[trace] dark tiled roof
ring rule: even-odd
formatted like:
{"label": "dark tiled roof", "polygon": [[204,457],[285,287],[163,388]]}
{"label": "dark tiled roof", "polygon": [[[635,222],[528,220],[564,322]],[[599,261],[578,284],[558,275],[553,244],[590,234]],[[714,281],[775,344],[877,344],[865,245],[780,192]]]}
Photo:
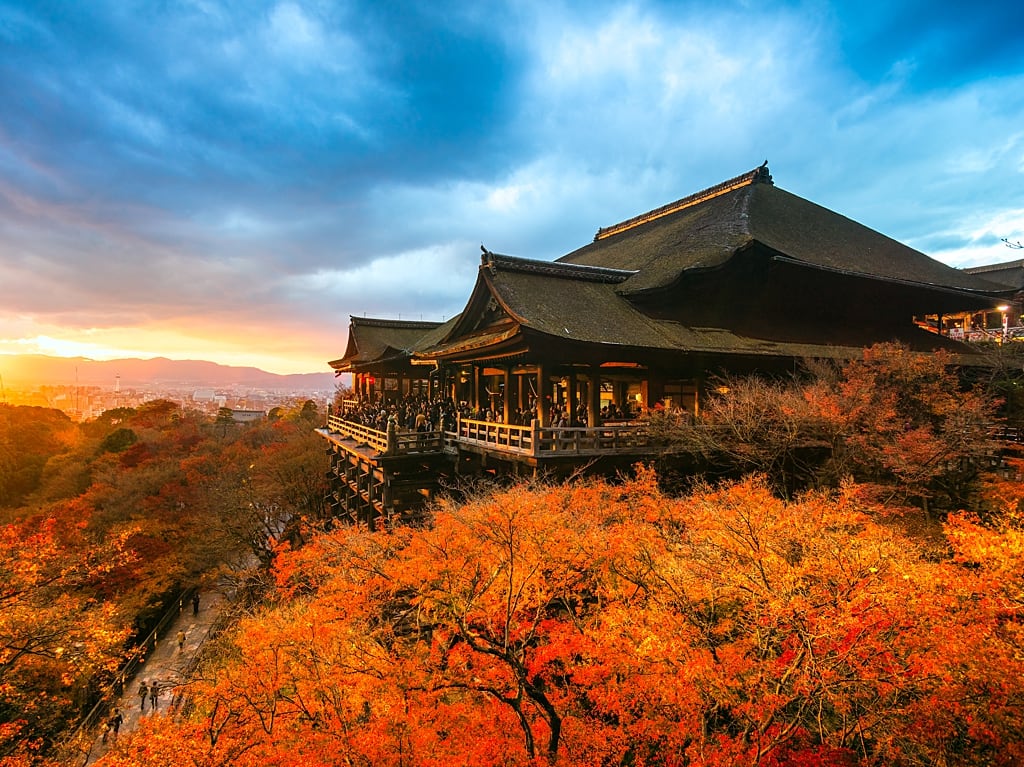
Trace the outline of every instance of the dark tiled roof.
{"label": "dark tiled roof", "polygon": [[1024,290],[1024,260],[1016,260],[1014,261],[964,268],[967,273],[980,276],[986,280],[1016,290]]}
{"label": "dark tiled roof", "polygon": [[[712,283],[720,279],[751,279],[741,275],[769,273],[746,269],[753,259],[796,265],[798,274],[816,277],[801,284],[829,284],[817,279],[826,273],[852,279],[862,297],[871,294],[864,282],[882,280],[890,303],[897,295],[903,306],[977,305],[1006,289],[944,264],[851,220],[775,187],[766,165],[713,187],[597,232],[594,242],[552,263],[484,252],[478,279],[463,314],[422,339],[415,350],[419,357],[466,359],[468,354],[515,355],[539,337],[569,345],[579,343],[599,346],[606,361],[643,356],[642,350],[698,354],[786,357],[851,357],[872,343],[899,339],[920,350],[944,347],[964,352],[961,345],[914,327],[908,309],[904,324],[837,321],[826,327],[810,318],[795,324],[791,318],[768,316],[754,328],[736,323],[724,328],[711,312],[662,311],[674,301],[717,300],[700,292],[671,291],[653,302],[639,300],[641,294],[674,286],[687,275],[705,274]],[[707,317],[697,326],[675,321],[684,316]],[[758,285],[739,285],[739,290],[757,289]],[[787,290],[788,282],[772,289]],[[732,259],[743,252],[749,259]],[[731,262],[728,274],[720,268]]]}
{"label": "dark tiled roof", "polygon": [[629,277],[630,273],[559,264],[556,271],[549,262],[527,262],[523,259],[495,258],[481,268],[481,273],[502,306],[523,325],[539,332],[565,339],[595,343],[636,345],[638,339],[644,339],[644,345],[661,346],[668,340],[659,338],[658,324],[637,310],[615,293],[616,287]]}
{"label": "dark tiled roof", "polygon": [[625,296],[668,286],[689,270],[713,269],[726,263],[738,251],[757,243],[813,268],[822,268],[971,292],[997,292],[1001,287],[966,272],[948,266],[852,220],[774,186],[765,167],[598,233],[595,241],[559,259],[563,263],[585,264],[638,271],[619,288]]}
{"label": "dark tiled roof", "polygon": [[[484,278],[498,300],[525,328],[564,340],[612,346],[696,353],[729,354],[756,356],[819,357],[848,358],[879,339],[866,335],[861,339],[853,329],[831,342],[811,341],[787,341],[749,337],[727,328],[691,327],[675,322],[651,318],[634,308],[632,304],[616,293],[616,283],[595,281],[582,274],[578,280],[571,280],[571,270],[556,274],[526,269],[507,261],[495,260],[487,269]],[[962,351],[961,346],[935,334],[917,330],[908,322],[903,338],[912,348],[929,349],[946,346]]]}
{"label": "dark tiled roof", "polygon": [[359,365],[380,361],[390,357],[407,356],[427,334],[441,327],[442,323],[434,322],[394,320],[351,316],[348,341],[345,354],[341,359],[328,363],[336,370],[345,370]]}

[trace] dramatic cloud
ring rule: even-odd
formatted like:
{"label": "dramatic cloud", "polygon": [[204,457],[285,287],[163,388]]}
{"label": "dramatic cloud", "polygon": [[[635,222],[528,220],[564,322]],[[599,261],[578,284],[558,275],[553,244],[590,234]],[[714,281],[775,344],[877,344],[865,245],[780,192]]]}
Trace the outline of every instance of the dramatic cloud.
{"label": "dramatic cloud", "polygon": [[1024,50],[1015,31],[1024,27],[1024,9],[1011,2],[966,10],[961,3],[905,2],[896,7],[816,2],[553,2],[490,4],[298,0],[239,3],[197,0],[157,4],[118,0],[55,4],[0,1],[0,349],[206,357],[224,361],[254,360],[280,371],[321,369],[342,351],[348,314],[437,319],[459,312],[475,277],[481,242],[496,252],[551,259],[587,243],[597,229],[770,161],[776,183],[957,266],[1013,259],[1001,239],[1024,240]]}

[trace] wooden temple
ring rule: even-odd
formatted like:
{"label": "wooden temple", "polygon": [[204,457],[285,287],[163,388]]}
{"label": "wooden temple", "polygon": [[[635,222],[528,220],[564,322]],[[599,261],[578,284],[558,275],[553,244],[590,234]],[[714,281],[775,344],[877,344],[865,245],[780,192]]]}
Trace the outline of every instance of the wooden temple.
{"label": "wooden temple", "polygon": [[410,438],[400,418],[376,423],[377,446],[370,445],[344,413],[332,413],[323,434],[331,442],[338,511],[363,521],[404,514],[435,493],[439,479],[456,472],[567,471],[644,459],[656,449],[645,441],[642,414],[655,407],[697,412],[717,373],[781,374],[809,358],[851,359],[876,342],[899,341],[918,351],[946,349],[970,359],[972,347],[928,328],[927,319],[994,310],[1008,299],[1007,287],[948,266],[860,224],[775,186],[766,164],[733,179],[599,231],[593,241],[553,262],[483,252],[476,283],[462,313],[442,325],[351,317],[346,355],[329,364],[354,376],[354,406],[379,403],[382,414],[402,401],[444,402],[451,410],[431,422],[429,437]]}

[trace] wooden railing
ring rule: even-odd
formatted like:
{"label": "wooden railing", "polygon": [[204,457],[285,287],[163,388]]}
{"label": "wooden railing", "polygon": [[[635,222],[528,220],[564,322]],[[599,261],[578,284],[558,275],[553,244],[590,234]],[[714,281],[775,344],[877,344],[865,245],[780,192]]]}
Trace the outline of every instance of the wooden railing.
{"label": "wooden railing", "polygon": [[439,452],[447,445],[454,448],[463,443],[531,457],[566,455],[593,455],[634,452],[648,448],[651,444],[646,427],[634,424],[594,427],[541,427],[535,423],[529,426],[522,426],[459,418],[454,432],[400,432],[392,427],[386,432],[345,420],[339,416],[330,415],[328,419],[328,432],[342,435],[388,456],[422,452]]}
{"label": "wooden railing", "polygon": [[577,455],[592,455],[635,452],[651,446],[647,431],[642,425],[633,424],[593,427],[541,427],[535,422],[530,426],[519,426],[459,418],[455,433],[448,436],[458,442],[465,442],[530,456]]}
{"label": "wooden railing", "polygon": [[327,425],[329,431],[333,433],[340,433],[352,439],[357,443],[366,445],[382,453],[387,452],[387,433],[355,422],[344,420],[341,416],[329,415]]}
{"label": "wooden railing", "polygon": [[399,432],[392,424],[386,432],[350,421],[344,420],[342,416],[329,415],[327,424],[328,432],[344,435],[359,444],[365,445],[384,455],[398,455],[417,452],[438,452],[444,448],[444,435],[442,431],[420,432]]}
{"label": "wooden railing", "polygon": [[456,426],[456,431],[449,434],[449,441],[454,436],[455,440],[464,441],[500,448],[512,452],[529,455],[533,455],[534,433],[532,426],[509,425],[500,423],[458,418]]}

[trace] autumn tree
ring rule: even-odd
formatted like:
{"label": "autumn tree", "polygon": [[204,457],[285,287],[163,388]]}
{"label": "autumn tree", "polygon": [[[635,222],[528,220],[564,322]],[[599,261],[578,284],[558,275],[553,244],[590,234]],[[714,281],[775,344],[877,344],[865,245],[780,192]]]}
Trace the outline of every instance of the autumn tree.
{"label": "autumn tree", "polygon": [[122,540],[112,540],[98,547],[81,538],[81,527],[72,522],[69,508],[65,514],[0,527],[0,758],[36,753],[77,717],[90,684],[99,673],[112,671],[119,661],[128,633],[114,603],[102,599],[104,581],[110,573],[131,560]]}
{"label": "autumn tree", "polygon": [[976,490],[988,458],[999,451],[993,437],[998,401],[982,384],[965,384],[948,353],[917,354],[897,344],[881,344],[864,350],[862,357],[839,366],[823,361],[807,361],[804,375],[774,381],[756,377],[724,377],[712,388],[697,420],[660,414],[649,419],[653,433],[672,450],[703,455],[711,469],[736,476],[748,472],[763,474],[778,490],[790,493],[803,487],[837,487],[846,476],[876,486],[891,502],[915,498],[927,507],[934,499],[951,509],[968,502]]}
{"label": "autumn tree", "polygon": [[52,458],[68,453],[75,447],[79,439],[76,425],[62,412],[47,408],[0,404],[0,507],[19,505],[39,488],[47,462]]}
{"label": "autumn tree", "polygon": [[944,496],[963,503],[983,461],[997,451],[991,435],[995,421],[996,400],[978,387],[964,387],[952,366],[952,361],[946,353],[916,354],[894,343],[867,348],[862,359],[848,362],[838,383],[834,402],[826,405],[844,429],[842,448],[833,455],[833,470],[840,474],[851,473],[860,480],[888,486],[890,497],[917,496],[926,505],[931,498]]}
{"label": "autumn tree", "polygon": [[888,524],[858,486],[781,501],[758,479],[700,489],[682,498],[664,496],[649,472],[616,486],[600,482],[512,488],[437,509],[429,529],[337,529],[298,551],[277,554],[278,604],[246,620],[220,646],[217,660],[196,684],[196,717],[123,745],[112,764],[147,764],[149,742],[180,742],[197,765],[285,763],[415,765],[581,764],[692,765],[1017,764],[1024,760],[1024,741],[1015,712],[1023,702],[1024,657],[1018,628],[1019,566],[999,552],[1017,539],[954,517],[948,530],[956,558],[937,561]]}

